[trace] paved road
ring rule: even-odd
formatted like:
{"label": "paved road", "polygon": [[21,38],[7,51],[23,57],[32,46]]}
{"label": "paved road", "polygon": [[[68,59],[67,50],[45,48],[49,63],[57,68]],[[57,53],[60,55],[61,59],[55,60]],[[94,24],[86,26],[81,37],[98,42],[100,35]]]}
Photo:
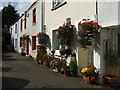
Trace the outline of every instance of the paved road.
{"label": "paved road", "polygon": [[[101,86],[97,85],[91,85],[84,83],[80,77],[75,78],[73,77],[66,77],[59,73],[52,72],[52,70],[47,68],[46,67],[42,65],[38,65],[35,60],[29,60],[29,59],[25,57],[20,55],[20,54],[12,52],[4,52],[3,54],[2,71],[3,72],[2,76],[3,82],[3,88],[101,88]],[[108,89],[110,88],[108,87],[107,87]]]}

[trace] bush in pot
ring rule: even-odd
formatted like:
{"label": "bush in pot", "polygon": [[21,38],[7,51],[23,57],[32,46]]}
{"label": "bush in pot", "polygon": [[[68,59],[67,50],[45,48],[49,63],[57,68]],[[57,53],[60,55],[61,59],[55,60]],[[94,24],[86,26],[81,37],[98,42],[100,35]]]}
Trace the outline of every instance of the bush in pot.
{"label": "bush in pot", "polygon": [[72,76],[77,76],[77,64],[75,60],[71,60],[69,64],[70,70]]}

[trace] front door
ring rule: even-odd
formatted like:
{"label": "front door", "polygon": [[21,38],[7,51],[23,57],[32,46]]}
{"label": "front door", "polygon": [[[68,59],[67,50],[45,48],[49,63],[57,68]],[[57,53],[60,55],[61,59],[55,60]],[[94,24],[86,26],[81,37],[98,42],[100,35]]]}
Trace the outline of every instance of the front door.
{"label": "front door", "polygon": [[26,50],[26,54],[29,55],[29,35],[27,35],[27,43]]}

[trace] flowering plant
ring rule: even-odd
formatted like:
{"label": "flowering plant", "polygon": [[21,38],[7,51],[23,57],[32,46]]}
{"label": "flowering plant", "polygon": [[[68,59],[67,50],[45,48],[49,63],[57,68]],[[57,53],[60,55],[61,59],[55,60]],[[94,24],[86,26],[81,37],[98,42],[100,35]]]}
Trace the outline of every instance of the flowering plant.
{"label": "flowering plant", "polygon": [[68,45],[70,40],[73,35],[74,31],[74,25],[70,24],[71,23],[67,23],[65,24],[64,24],[57,29],[58,38],[60,38],[60,43],[61,45],[64,44]]}
{"label": "flowering plant", "polygon": [[88,77],[92,82],[94,82],[99,74],[96,68],[96,66],[95,68],[93,64],[91,64],[87,66],[87,67],[82,69],[81,71],[81,75]]}
{"label": "flowering plant", "polygon": [[37,35],[39,44],[42,44],[47,45],[49,38],[49,37],[46,33],[42,32],[39,32]]}
{"label": "flowering plant", "polygon": [[87,19],[81,19],[83,20],[79,22],[79,32],[78,33],[81,39],[80,42],[82,43],[80,44],[84,46],[82,47],[90,46],[91,44],[91,40],[95,38],[96,36],[100,31],[100,24],[99,26],[98,22],[94,22],[93,20]]}

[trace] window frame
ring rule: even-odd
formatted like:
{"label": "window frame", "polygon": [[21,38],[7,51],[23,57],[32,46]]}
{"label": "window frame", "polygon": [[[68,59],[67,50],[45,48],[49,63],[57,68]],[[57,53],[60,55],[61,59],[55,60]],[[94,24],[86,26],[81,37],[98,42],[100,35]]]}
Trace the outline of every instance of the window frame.
{"label": "window frame", "polygon": [[22,47],[22,37],[20,37],[20,47]]}
{"label": "window frame", "polygon": [[27,19],[27,17],[25,13],[24,22],[24,29],[26,29]]}
{"label": "window frame", "polygon": [[[53,50],[58,50],[56,51],[60,50],[59,46],[58,44],[58,49],[56,49],[57,45],[58,43],[59,45],[59,42],[55,43],[55,41],[54,37],[58,37],[57,36],[56,31],[58,30],[53,30],[52,32],[53,36],[52,34],[52,40],[53,48],[52,46]],[[59,40],[56,41],[58,41],[60,40],[57,38],[55,38]],[[55,35],[56,33],[56,36],[53,35]]]}
{"label": "window frame", "polygon": [[36,50],[36,46],[37,44],[36,40],[36,36],[32,36],[32,50]]}
{"label": "window frame", "polygon": [[[36,24],[36,19],[37,21],[36,17],[37,19],[36,14],[36,8],[37,7],[33,8],[32,13],[32,23],[33,25]],[[34,10],[35,10],[35,11],[34,12]]]}
{"label": "window frame", "polygon": [[67,0],[59,1],[61,0],[52,0],[52,10],[51,8],[52,11],[55,10],[64,5],[67,4]]}
{"label": "window frame", "polygon": [[23,28],[23,27],[22,23],[23,25],[23,19],[20,20],[20,26],[21,24],[20,29],[21,27],[21,33]]}
{"label": "window frame", "polygon": [[17,32],[17,22],[15,25],[15,35]]}

